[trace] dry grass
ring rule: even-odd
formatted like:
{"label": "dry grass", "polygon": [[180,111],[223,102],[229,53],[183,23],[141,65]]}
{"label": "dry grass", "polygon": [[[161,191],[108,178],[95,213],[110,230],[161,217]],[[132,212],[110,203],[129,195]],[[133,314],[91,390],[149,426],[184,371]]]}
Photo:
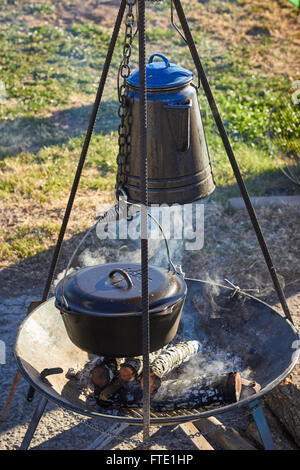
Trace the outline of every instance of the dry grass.
{"label": "dry grass", "polygon": [[[1,202],[0,207],[0,260],[1,258],[0,271],[4,270],[9,266],[43,251],[47,250],[55,244],[67,203],[67,196],[63,197],[55,201],[49,200],[39,203],[19,196],[15,199],[14,203],[7,206]],[[68,226],[66,237],[66,241],[85,230],[95,222],[97,210],[100,206],[113,202],[113,196],[111,191],[99,191],[90,190],[86,191],[78,191],[76,200]]]}
{"label": "dry grass", "polygon": [[247,0],[220,2],[204,2],[202,4],[194,0],[190,3],[190,7],[187,17],[192,20],[192,29],[206,31],[208,35],[218,40],[223,49],[234,47],[241,57],[246,55],[249,67],[255,70],[259,69],[267,74],[288,76],[292,79],[299,78],[299,71],[300,59],[299,55],[300,39],[300,17],[294,7],[285,1]]}

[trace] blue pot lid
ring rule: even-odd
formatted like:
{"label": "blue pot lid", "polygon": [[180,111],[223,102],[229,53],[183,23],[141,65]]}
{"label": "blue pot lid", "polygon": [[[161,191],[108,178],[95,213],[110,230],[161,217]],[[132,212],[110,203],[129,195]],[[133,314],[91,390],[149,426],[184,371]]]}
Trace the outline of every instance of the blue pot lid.
{"label": "blue pot lid", "polygon": [[[170,88],[182,86],[190,81],[193,76],[192,72],[177,65],[169,62],[165,56],[161,54],[152,54],[146,67],[146,78],[147,88],[149,89]],[[128,77],[127,82],[130,86],[137,88],[139,87],[139,69]],[[163,59],[163,61],[159,61],[153,62],[154,57],[159,57]]]}

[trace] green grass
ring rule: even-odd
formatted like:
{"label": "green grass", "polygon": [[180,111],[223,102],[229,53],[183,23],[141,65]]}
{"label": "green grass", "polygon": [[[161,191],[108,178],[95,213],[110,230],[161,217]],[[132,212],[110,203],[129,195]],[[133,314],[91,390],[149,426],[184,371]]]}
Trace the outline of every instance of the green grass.
{"label": "green grass", "polygon": [[[0,4],[0,172],[0,198],[7,206],[19,197],[42,204],[50,198],[54,201],[67,195],[70,189],[81,150],[90,112],[110,38],[111,31],[90,22],[77,23],[64,27],[53,27],[45,21],[54,10],[53,2],[7,1]],[[195,26],[195,38],[219,108],[251,195],[263,195],[278,176],[278,168],[269,153],[266,134],[268,116],[279,90],[288,85],[288,78],[268,76],[248,65],[249,47],[242,44],[225,50],[212,34]],[[118,40],[96,128],[81,181],[81,189],[88,191],[113,189],[115,182],[117,146],[117,72],[121,55],[123,32]],[[228,196],[238,195],[237,186],[206,101],[200,88],[199,98],[218,190],[215,197],[224,202]],[[43,237],[50,236],[58,227],[40,225],[34,221],[31,227],[23,226],[14,233],[5,236],[1,249],[0,258],[9,258],[17,253],[24,259],[42,250]],[[152,27],[150,20],[147,33],[148,53],[162,52],[169,56],[170,60],[188,68],[194,68],[187,47],[171,28]],[[23,16],[29,14],[44,21],[40,26],[29,26]],[[158,4],[148,15],[155,21],[155,14],[169,14],[163,5]],[[269,38],[262,38],[256,47],[265,48],[272,47]],[[137,64],[137,41],[136,37],[132,55],[133,69]],[[214,2],[221,8],[221,2]]]}
{"label": "green grass", "polygon": [[60,228],[59,224],[56,224],[49,222],[41,224],[35,225],[37,226],[27,225],[17,228],[13,234],[8,235],[0,231],[0,236],[3,240],[0,246],[0,259],[11,259],[22,258],[24,259],[35,255],[44,251],[45,239],[57,234]]}
{"label": "green grass", "polygon": [[[83,95],[82,98],[94,95],[99,77],[99,70],[102,66],[110,34],[96,25],[74,24],[69,29],[55,28],[45,25],[31,28],[18,23],[12,24],[7,23],[3,28],[0,34],[0,49],[1,79],[5,84],[8,104],[0,108],[0,118],[12,118],[36,115],[45,115],[49,109],[62,108],[67,105],[71,94],[77,93]],[[111,68],[116,69],[116,60]],[[10,100],[13,100],[14,105],[10,107]]]}
{"label": "green grass", "polygon": [[[14,157],[3,159],[0,166],[3,175],[0,181],[0,199],[9,201],[14,197],[19,196],[30,199],[34,202],[44,202],[49,199],[54,200],[63,197],[69,192],[74,176],[79,156],[79,152],[83,144],[83,137],[70,138],[68,143],[42,148],[37,154],[27,153],[21,153]],[[95,136],[89,150],[89,157],[80,186],[82,190],[107,190],[113,187],[115,180],[116,164],[115,160],[116,136],[112,134],[105,136],[99,135]]]}

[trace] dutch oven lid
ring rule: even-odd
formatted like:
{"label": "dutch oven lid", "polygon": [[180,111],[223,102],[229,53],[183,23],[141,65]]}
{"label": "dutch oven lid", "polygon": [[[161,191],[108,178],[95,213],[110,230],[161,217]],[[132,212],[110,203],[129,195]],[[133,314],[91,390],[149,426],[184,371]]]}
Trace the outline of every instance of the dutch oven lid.
{"label": "dutch oven lid", "polygon": [[[56,297],[58,306],[63,308],[67,305],[68,311],[91,314],[104,314],[142,312],[141,297],[141,268],[140,264],[127,263],[114,263],[83,268],[67,276],[64,285],[64,305],[61,304],[62,292],[62,280],[58,285],[56,291]],[[186,293],[186,283],[180,275],[171,273],[157,267],[149,266],[149,310],[153,309],[162,308],[167,304],[176,302],[180,298]]]}
{"label": "dutch oven lid", "polygon": [[[154,89],[180,87],[192,80],[193,75],[192,72],[173,63],[170,63],[168,59],[162,54],[152,54],[146,67],[146,83],[148,89]],[[127,80],[128,84],[135,88],[139,88],[139,70],[136,70]],[[161,57],[164,61],[159,61],[153,62],[154,57]]]}

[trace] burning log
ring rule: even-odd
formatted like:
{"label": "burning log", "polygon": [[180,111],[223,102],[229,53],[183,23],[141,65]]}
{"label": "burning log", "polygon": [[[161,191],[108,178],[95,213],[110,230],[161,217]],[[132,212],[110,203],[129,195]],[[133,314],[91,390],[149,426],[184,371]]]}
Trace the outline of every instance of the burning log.
{"label": "burning log", "polygon": [[173,410],[175,409],[197,407],[212,405],[220,405],[233,403],[239,401],[242,385],[241,378],[239,372],[230,372],[230,373],[206,377],[193,377],[189,380],[170,380],[163,382],[159,390],[151,402],[151,407],[156,410]]}
{"label": "burning log", "polygon": [[[165,376],[188,360],[198,352],[199,348],[199,341],[187,341],[185,342],[179,343],[171,347],[162,350],[160,354],[151,362],[150,369],[150,394],[154,394],[158,389],[161,385],[161,379]],[[141,387],[143,390],[143,379],[141,379]]]}
{"label": "burning log", "polygon": [[[122,380],[126,383],[131,382],[138,379],[141,374],[143,370],[143,356],[139,356],[134,358],[128,358],[124,360],[120,367],[120,376]],[[162,350],[160,350],[153,352],[149,354],[149,359],[150,363],[160,354]]]}
{"label": "burning log", "polygon": [[91,381],[94,386],[99,388],[103,388],[109,384],[111,380],[111,377],[109,368],[105,365],[99,365],[94,368],[91,372]]}
{"label": "burning log", "polygon": [[114,397],[114,405],[117,403],[123,404],[120,406],[124,406],[132,408],[138,408],[142,406],[142,402],[143,396],[139,381],[138,380],[130,382],[124,383],[122,388],[121,388]]}
{"label": "burning log", "polygon": [[78,382],[79,388],[84,391],[85,395],[89,396],[93,391],[97,394],[111,383],[115,376],[118,375],[121,363],[125,360],[122,358],[101,357],[97,357],[86,363],[84,367],[77,365],[67,371],[67,378],[75,378]]}
{"label": "burning log", "polygon": [[119,371],[123,359],[119,358],[112,358],[106,357],[101,360],[101,358],[99,362],[91,371],[91,381],[96,388],[102,389],[110,384],[113,379]]}
{"label": "burning log", "polygon": [[[184,380],[176,379],[163,381],[159,390],[155,396],[151,400],[151,409],[158,411],[170,411],[185,408],[192,408],[213,405],[222,405],[236,402],[239,400],[242,386],[240,374],[236,372],[206,377],[193,377]],[[114,396],[111,404],[118,407],[139,408],[142,406],[142,391],[138,381],[134,381],[121,386]]]}
{"label": "burning log", "polygon": [[[109,402],[116,393],[123,387],[125,394],[127,391],[126,384],[136,381],[143,368],[143,360],[142,355],[134,358],[129,358],[115,359],[116,365],[112,359],[105,359],[104,363],[100,367],[98,366],[92,371],[92,375],[103,377],[104,371],[107,375],[107,371],[113,374],[108,383],[105,384],[100,393],[97,394],[99,402]],[[150,360],[154,358],[159,354],[161,350],[150,354]]]}
{"label": "burning log", "polygon": [[131,382],[137,379],[141,373],[143,369],[143,362],[142,358],[129,358],[124,362],[120,368],[120,375],[121,379],[125,382]]}

